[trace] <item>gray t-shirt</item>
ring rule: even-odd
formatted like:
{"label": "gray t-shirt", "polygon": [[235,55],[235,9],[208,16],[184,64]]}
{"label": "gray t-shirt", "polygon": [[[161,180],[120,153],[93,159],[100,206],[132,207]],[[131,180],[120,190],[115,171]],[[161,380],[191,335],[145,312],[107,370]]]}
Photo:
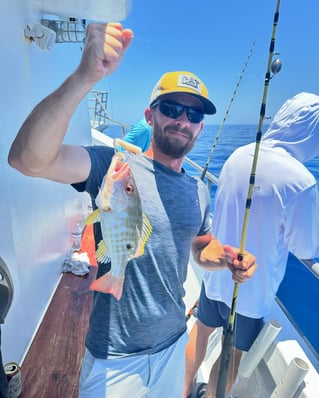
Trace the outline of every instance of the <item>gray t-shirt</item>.
{"label": "gray t-shirt", "polygon": [[[143,211],[152,223],[153,231],[145,246],[145,252],[142,256],[130,261],[126,267],[123,294],[119,302],[111,295],[96,292],[86,341],[86,345],[91,354],[98,358],[104,358],[115,355],[126,355],[152,353],[158,352],[170,346],[186,331],[184,296],[185,292],[183,286],[186,276],[192,240],[195,236],[209,233],[211,228],[210,217],[210,201],[208,189],[199,178],[190,177],[184,172],[178,173],[143,155],[132,155],[128,158],[141,198]],[[72,185],[79,191],[87,191],[94,200],[114,153],[113,148],[94,146],[87,147],[92,163],[91,172],[86,182]],[[99,224],[95,223],[94,228],[96,245],[102,239]],[[111,264],[99,264],[98,277],[109,270]]]}

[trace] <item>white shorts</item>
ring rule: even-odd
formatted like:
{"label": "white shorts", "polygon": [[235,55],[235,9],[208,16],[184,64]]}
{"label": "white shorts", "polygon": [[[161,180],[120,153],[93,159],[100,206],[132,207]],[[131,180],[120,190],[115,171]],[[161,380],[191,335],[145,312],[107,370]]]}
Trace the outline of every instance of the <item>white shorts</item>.
{"label": "white shorts", "polygon": [[183,393],[185,366],[185,349],[188,339],[188,334],[184,333],[172,346],[164,350],[154,354],[137,355],[125,357],[114,357],[111,359],[95,359],[87,349],[83,361],[80,379],[79,398],[169,398],[181,398]]}

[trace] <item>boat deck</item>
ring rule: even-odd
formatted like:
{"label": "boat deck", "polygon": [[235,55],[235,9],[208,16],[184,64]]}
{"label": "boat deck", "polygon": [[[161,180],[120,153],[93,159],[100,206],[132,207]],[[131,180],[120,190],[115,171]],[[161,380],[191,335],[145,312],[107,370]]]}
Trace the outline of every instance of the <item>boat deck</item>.
{"label": "boat deck", "polygon": [[[74,398],[78,396],[78,384],[81,364],[85,349],[84,344],[93,298],[93,292],[89,290],[89,285],[95,277],[97,266],[91,266],[89,274],[83,277],[68,273],[63,274],[59,284],[39,329],[21,366],[22,380],[22,398]],[[85,239],[82,245],[82,251],[88,252],[91,264],[96,265],[90,254],[90,247],[83,247],[94,242],[89,239],[91,230],[87,230],[84,234]]]}

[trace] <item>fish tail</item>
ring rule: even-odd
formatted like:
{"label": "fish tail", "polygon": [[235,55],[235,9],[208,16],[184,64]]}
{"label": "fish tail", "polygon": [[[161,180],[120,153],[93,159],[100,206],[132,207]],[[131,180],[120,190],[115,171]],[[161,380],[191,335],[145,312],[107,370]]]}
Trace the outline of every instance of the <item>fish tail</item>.
{"label": "fish tail", "polygon": [[101,277],[92,282],[89,289],[104,293],[109,293],[111,294],[119,301],[122,295],[123,289],[124,278],[122,277],[117,277],[112,275],[110,271]]}

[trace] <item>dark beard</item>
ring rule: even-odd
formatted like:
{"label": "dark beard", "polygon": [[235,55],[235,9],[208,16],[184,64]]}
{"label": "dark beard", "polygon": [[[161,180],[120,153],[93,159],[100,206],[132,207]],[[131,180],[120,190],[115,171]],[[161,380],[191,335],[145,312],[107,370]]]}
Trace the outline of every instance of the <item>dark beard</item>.
{"label": "dark beard", "polygon": [[157,122],[158,121],[154,121],[152,136],[152,140],[154,145],[164,154],[172,158],[177,159],[184,157],[192,149],[194,145],[196,140],[193,139],[191,132],[187,129],[179,129],[178,126],[174,127],[170,126],[169,129],[171,130],[175,128],[176,131],[180,131],[184,132],[190,139],[187,144],[181,145],[181,141],[170,136],[170,134],[162,130]]}

